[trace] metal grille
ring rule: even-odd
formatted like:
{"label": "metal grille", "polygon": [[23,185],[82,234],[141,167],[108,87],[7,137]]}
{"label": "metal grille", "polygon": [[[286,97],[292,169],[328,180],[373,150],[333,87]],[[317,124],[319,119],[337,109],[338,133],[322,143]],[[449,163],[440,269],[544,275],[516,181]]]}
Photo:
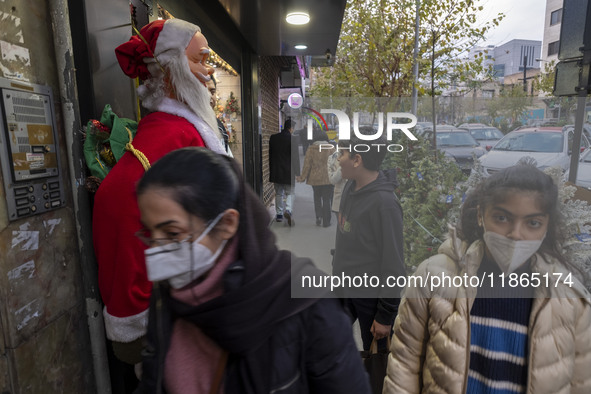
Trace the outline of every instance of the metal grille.
{"label": "metal grille", "polygon": [[13,95],[12,99],[13,105],[17,106],[21,106],[34,107],[43,108],[43,102],[40,100],[29,99],[20,97],[14,97]]}
{"label": "metal grille", "polygon": [[14,109],[15,113],[26,115],[41,116],[45,117],[45,112],[44,107],[39,107],[35,108],[31,107],[17,106],[15,104]]}
{"label": "metal grille", "polygon": [[16,121],[19,122],[34,124],[46,124],[46,120],[45,117],[29,116],[27,115],[15,114]]}
{"label": "metal grille", "polygon": [[12,97],[13,108],[15,116],[17,122],[21,122],[39,124],[46,124],[47,122],[44,105],[43,101],[18,97]]}
{"label": "metal grille", "polygon": [[17,143],[20,145],[29,145],[29,138],[27,137],[18,137],[17,139]]}
{"label": "metal grille", "polygon": [[31,146],[29,145],[19,145],[19,152],[22,153],[30,153],[31,151]]}

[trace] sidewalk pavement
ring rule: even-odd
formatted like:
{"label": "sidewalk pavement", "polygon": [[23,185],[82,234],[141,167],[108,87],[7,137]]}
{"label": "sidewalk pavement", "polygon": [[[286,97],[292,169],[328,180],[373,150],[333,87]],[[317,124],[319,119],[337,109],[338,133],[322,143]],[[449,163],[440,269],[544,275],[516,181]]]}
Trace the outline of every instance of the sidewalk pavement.
{"label": "sidewalk pavement", "polygon": [[[309,257],[319,269],[328,274],[332,274],[332,256],[329,251],[335,247],[336,226],[337,220],[333,213],[330,227],[316,226],[316,218],[314,207],[312,187],[304,183],[296,183],[292,215],[295,226],[289,227],[285,218],[280,222],[275,221],[276,214],[274,203],[269,208],[269,213],[273,220],[269,227],[277,238],[277,248],[288,250],[298,257]],[[353,325],[353,334],[359,350],[363,350],[358,322]],[[303,156],[299,162],[303,163]]]}
{"label": "sidewalk pavement", "polygon": [[[314,210],[313,194],[312,187],[304,183],[297,183],[295,187],[295,197],[292,212],[292,216],[295,226],[289,227],[285,218],[281,222],[277,222],[273,219],[270,228],[276,236],[279,249],[285,249],[290,251],[295,255],[299,257],[307,257],[313,260],[318,268],[329,274],[332,272],[332,257],[329,251],[334,248],[335,243],[336,225],[336,219],[333,214],[330,227],[316,226],[316,218]],[[276,218],[274,203],[269,211],[272,218]]]}

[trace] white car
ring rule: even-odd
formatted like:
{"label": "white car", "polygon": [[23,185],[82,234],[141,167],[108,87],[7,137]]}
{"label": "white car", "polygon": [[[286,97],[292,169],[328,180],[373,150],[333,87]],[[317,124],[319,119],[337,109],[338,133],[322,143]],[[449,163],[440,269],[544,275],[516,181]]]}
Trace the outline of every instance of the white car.
{"label": "white car", "polygon": [[[575,184],[579,186],[583,187],[591,191],[591,149],[587,149],[587,151],[582,154],[580,159],[578,168],[577,172],[577,176]],[[566,179],[568,179],[568,174],[566,174]]]}
{"label": "white car", "polygon": [[[536,160],[538,168],[543,169],[549,167],[557,166],[567,171],[570,165],[570,159],[573,136],[573,129],[566,127],[535,127],[516,130],[506,135],[487,153],[480,160],[482,167],[483,176],[487,177],[500,170],[514,165],[522,158],[528,156]],[[581,141],[581,150],[588,148],[590,143],[583,134]]]}

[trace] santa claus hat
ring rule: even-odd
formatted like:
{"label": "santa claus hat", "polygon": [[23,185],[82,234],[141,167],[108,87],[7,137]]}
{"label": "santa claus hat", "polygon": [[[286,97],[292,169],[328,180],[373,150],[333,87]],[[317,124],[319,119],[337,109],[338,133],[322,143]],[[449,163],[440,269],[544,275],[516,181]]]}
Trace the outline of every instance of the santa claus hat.
{"label": "santa claus hat", "polygon": [[200,28],[194,24],[178,19],[171,19],[167,20],[157,20],[150,23],[145,26],[140,30],[139,35],[132,36],[129,41],[117,47],[115,51],[120,66],[125,74],[132,78],[138,77],[143,80],[150,78],[151,75],[147,67],[148,63],[156,62],[163,66],[167,64],[170,60],[183,54],[185,50],[195,33],[200,32]]}

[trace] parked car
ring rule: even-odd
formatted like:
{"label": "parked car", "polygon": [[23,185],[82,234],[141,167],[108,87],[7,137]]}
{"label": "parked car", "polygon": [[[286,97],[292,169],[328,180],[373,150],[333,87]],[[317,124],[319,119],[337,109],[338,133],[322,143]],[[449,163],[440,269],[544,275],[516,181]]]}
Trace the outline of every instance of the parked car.
{"label": "parked car", "polygon": [[[441,150],[449,159],[453,159],[462,171],[468,174],[470,173],[474,163],[473,154],[478,158],[487,153],[470,134],[469,132],[449,125],[436,125],[436,137],[437,149]],[[432,139],[432,127],[426,130],[425,137]]]}
{"label": "parked car", "polygon": [[[591,149],[587,149],[581,156],[578,167],[576,180],[575,185],[591,190]],[[568,181],[568,171],[566,171],[564,179]]]}
{"label": "parked car", "polygon": [[[535,127],[516,130],[506,135],[487,153],[480,160],[482,167],[483,176],[488,176],[497,171],[516,164],[522,158],[528,156],[536,160],[538,168],[542,169],[556,165],[565,171],[569,169],[571,149],[573,140],[573,129],[565,127]],[[581,143],[581,151],[589,147],[589,140],[583,135]]]}
{"label": "parked car", "polygon": [[413,128],[412,133],[417,137],[423,137],[427,129],[431,128],[432,130],[432,122],[417,122],[417,123]]}
{"label": "parked car", "polygon": [[[583,130],[582,132],[584,136],[586,136],[589,141],[591,141],[591,124],[587,123],[584,123],[583,126]],[[574,131],[574,125],[572,124],[562,127],[565,128],[572,128]]]}
{"label": "parked car", "polygon": [[504,135],[500,130],[495,127],[477,123],[474,124],[466,123],[459,126],[460,129],[464,129],[470,132],[470,133],[479,143],[483,147],[487,148],[489,151]]}
{"label": "parked car", "polygon": [[490,127],[486,125],[481,123],[463,123],[456,127],[464,129],[473,128],[477,128]]}

